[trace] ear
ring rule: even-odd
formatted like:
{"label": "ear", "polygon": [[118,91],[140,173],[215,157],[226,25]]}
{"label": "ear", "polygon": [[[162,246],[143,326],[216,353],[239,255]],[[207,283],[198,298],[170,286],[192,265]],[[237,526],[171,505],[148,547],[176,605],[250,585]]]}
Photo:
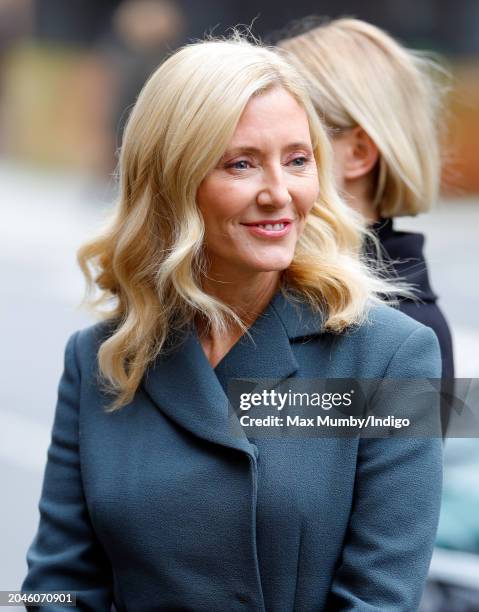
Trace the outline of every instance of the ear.
{"label": "ear", "polygon": [[343,175],[345,180],[353,180],[365,176],[373,169],[377,162],[379,157],[379,152],[376,144],[361,126],[356,126],[345,135],[347,142],[345,144],[345,152],[343,160]]}

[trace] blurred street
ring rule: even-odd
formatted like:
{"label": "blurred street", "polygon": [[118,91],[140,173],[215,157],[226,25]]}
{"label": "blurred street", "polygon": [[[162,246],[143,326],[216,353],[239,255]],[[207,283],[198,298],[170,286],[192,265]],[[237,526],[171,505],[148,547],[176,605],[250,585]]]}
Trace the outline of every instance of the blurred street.
{"label": "blurred street", "polygon": [[[48,173],[4,163],[0,167],[0,179],[2,186],[2,223],[0,227],[0,258],[3,275],[0,325],[3,348],[0,359],[2,400],[0,406],[0,480],[2,487],[2,555],[0,563],[0,590],[18,589],[25,572],[25,553],[36,529],[38,518],[37,507],[56,399],[56,391],[63,364],[63,352],[67,338],[72,332],[93,322],[91,318],[77,308],[83,292],[83,280],[75,259],[76,248],[98,225],[107,210],[113,185],[98,184],[74,175]],[[477,281],[479,202],[444,202],[432,214],[413,219],[398,220],[397,227],[427,232],[427,254],[434,288],[441,297],[441,304],[453,329],[458,377],[479,377],[479,285]]]}
{"label": "blurred street", "polygon": [[75,249],[89,233],[104,211],[101,198],[107,194],[108,187],[94,187],[91,182],[73,175],[45,174],[38,170],[31,171],[0,163],[0,181],[2,185],[2,222],[0,226],[0,259],[3,276],[0,324],[3,349],[1,353],[0,462],[0,481],[2,488],[2,553],[0,563],[0,589],[18,589],[26,569],[25,552],[33,536],[38,518],[37,507],[56,398],[56,390],[63,365],[63,353],[66,340],[71,332],[90,323],[88,316],[76,309],[83,290],[82,278],[75,262]]}

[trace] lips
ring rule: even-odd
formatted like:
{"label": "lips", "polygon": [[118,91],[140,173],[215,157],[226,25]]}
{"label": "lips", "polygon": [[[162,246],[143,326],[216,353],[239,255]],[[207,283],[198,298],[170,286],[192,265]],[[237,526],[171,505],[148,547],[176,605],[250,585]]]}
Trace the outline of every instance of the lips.
{"label": "lips", "polygon": [[[279,231],[284,229],[286,224],[281,222],[282,223],[278,223],[272,224],[271,223],[265,224],[254,224],[253,227],[257,227],[270,231]],[[251,225],[248,226],[251,227]]]}
{"label": "lips", "polygon": [[279,219],[277,220],[258,220],[257,222],[247,223],[241,224],[250,227],[258,227],[265,230],[270,231],[280,231],[285,229],[286,225],[292,223],[292,220],[288,219]]}
{"label": "lips", "polygon": [[288,234],[292,226],[292,220],[288,219],[279,219],[277,220],[259,220],[253,223],[243,223],[242,225],[246,227],[252,234],[262,238],[280,238]]}

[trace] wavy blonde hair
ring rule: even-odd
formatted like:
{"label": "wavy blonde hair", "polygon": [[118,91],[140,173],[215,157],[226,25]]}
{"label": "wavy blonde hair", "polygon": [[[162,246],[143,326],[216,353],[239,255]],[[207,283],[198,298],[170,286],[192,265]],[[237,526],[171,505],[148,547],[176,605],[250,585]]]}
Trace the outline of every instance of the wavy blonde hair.
{"label": "wavy blonde hair", "polygon": [[442,100],[447,89],[447,73],[437,62],[420,52],[404,48],[384,31],[373,25],[354,18],[339,18],[278,42],[278,47],[288,52],[287,57],[305,76],[316,109],[327,125],[340,132],[358,125],[364,129],[377,145],[380,154],[373,202],[381,217],[412,215],[428,210],[437,199],[441,165],[440,144]]}
{"label": "wavy blonde hair", "polygon": [[[274,51],[249,42],[236,33],[232,39],[207,41],[189,45],[176,52],[155,71],[142,90],[126,126],[119,164],[120,187],[119,200],[103,232],[78,249],[78,261],[87,281],[86,300],[99,316],[114,323],[113,333],[100,345],[98,356],[99,370],[107,389],[116,396],[109,409],[113,410],[131,401],[150,362],[166,349],[165,341],[173,331],[184,329],[200,314],[216,331],[223,332],[232,321],[245,327],[227,305],[202,290],[202,278],[207,268],[204,253],[204,223],[196,202],[197,187],[223,155],[244,109],[250,99],[274,87],[283,87],[303,106],[308,116],[314,154],[318,165],[320,197],[313,207],[297,245],[293,262],[282,276],[281,287],[305,300],[324,315],[324,329],[338,332],[365,319],[369,302],[390,289],[390,285],[373,275],[360,259],[364,230],[361,222],[340,199],[334,186],[330,145],[326,134],[317,117],[303,81],[295,69]],[[91,295],[95,287],[101,291],[96,299]]]}

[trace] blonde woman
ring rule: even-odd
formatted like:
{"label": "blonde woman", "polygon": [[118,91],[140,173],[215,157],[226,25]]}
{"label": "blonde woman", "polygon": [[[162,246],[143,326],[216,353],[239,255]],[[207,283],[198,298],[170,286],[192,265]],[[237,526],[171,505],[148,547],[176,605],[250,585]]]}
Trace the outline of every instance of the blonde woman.
{"label": "blonde woman", "polygon": [[442,88],[439,78],[439,66],[423,55],[405,48],[376,26],[357,19],[342,18],[320,24],[310,19],[297,23],[289,36],[280,41],[279,46],[288,52],[288,58],[305,74],[316,109],[330,129],[334,153],[337,182],[348,203],[365,217],[379,238],[386,261],[390,260],[392,274],[405,280],[413,287],[415,296],[401,300],[399,309],[434,330],[440,343],[442,359],[442,376],[451,380],[454,376],[452,341],[448,325],[437,303],[437,296],[431,288],[423,252],[424,238],[421,234],[395,230],[392,218],[428,211],[437,199],[441,161],[439,135]]}
{"label": "blonde woman", "polygon": [[103,321],[73,334],[68,341],[41,501],[39,530],[28,552],[29,570],[22,589],[75,591],[79,610],[223,612],[227,611],[414,610],[420,598],[432,550],[439,509],[441,481],[441,440],[411,437],[390,439],[261,437],[251,439],[246,428],[231,428],[227,392],[228,381],[239,378],[381,378],[436,377],[440,371],[439,349],[432,331],[384,304],[377,296],[389,289],[360,262],[361,229],[335,191],[328,140],[297,72],[274,52],[237,38],[199,43],[181,49],[162,64],[145,85],[128,121],[121,153],[119,201],[109,227],[79,251],[79,260],[90,284],[99,287]]}

